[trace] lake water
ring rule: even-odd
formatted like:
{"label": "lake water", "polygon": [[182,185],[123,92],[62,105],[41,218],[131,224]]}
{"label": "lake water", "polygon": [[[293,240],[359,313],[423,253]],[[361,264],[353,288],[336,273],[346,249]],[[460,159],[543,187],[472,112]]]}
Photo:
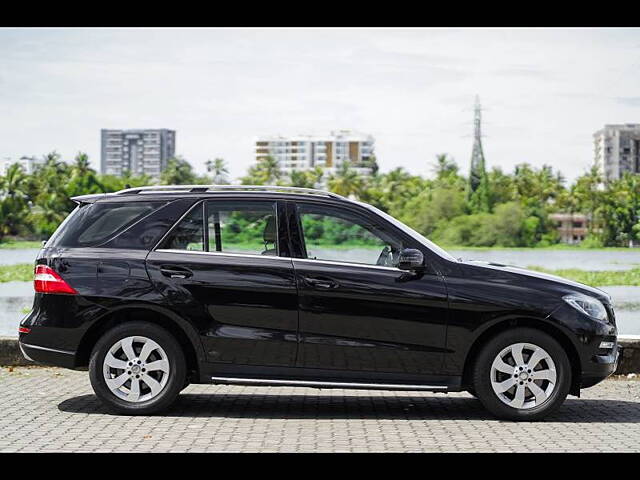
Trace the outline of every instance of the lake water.
{"label": "lake water", "polygon": [[7,265],[25,263],[33,263],[40,249],[0,249],[0,265]]}

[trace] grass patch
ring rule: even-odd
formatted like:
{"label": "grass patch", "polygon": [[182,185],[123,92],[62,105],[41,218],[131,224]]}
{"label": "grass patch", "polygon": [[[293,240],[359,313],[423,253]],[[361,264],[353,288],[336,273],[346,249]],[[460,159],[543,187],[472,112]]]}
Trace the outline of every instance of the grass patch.
{"label": "grass patch", "polygon": [[555,275],[592,286],[640,286],[640,268],[635,268],[630,270],[618,271],[588,271],[576,269],[559,269],[555,270],[542,268],[537,266],[529,266],[528,269],[534,270]]}
{"label": "grass patch", "polygon": [[0,242],[0,249],[38,249],[42,247],[42,242],[40,241],[12,240],[5,240]]}
{"label": "grass patch", "polygon": [[0,265],[0,282],[21,281],[33,281],[33,276],[34,268],[33,264],[17,264],[13,265]]}

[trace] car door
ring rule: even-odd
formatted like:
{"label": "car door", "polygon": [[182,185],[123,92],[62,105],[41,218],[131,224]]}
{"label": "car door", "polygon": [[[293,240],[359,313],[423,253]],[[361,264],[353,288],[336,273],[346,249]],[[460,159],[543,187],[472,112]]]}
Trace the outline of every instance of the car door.
{"label": "car door", "polygon": [[298,315],[296,283],[286,237],[286,228],[280,229],[278,201],[265,200],[216,200],[200,201],[181,219],[160,244],[147,258],[147,268],[156,287],[163,293],[174,310],[193,324],[199,332],[209,362],[242,365],[293,366],[296,360]]}
{"label": "car door", "polygon": [[332,370],[363,377],[384,372],[409,375],[436,374],[441,370],[445,341],[448,308],[446,287],[442,277],[429,267],[422,273],[405,272],[395,267],[401,248],[417,248],[428,251],[380,217],[357,206],[350,207],[300,201],[289,206],[294,212],[292,229],[298,250],[293,261],[299,290],[300,326],[301,345],[297,365],[307,368]]}

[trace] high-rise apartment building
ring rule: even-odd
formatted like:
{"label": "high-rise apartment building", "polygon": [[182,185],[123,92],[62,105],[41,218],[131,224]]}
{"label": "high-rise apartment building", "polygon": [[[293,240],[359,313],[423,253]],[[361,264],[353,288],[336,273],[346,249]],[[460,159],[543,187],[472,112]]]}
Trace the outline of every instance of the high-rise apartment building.
{"label": "high-rise apartment building", "polygon": [[605,125],[604,128],[594,133],[594,140],[595,164],[598,165],[606,181],[618,179],[626,172],[634,173],[635,174],[640,173],[640,124],[620,124],[616,125]]}
{"label": "high-rise apartment building", "polygon": [[101,173],[121,176],[126,170],[135,175],[145,174],[157,179],[166,167],[168,159],[175,155],[175,131],[166,129],[143,129],[121,130],[101,129]]}
{"label": "high-rise apartment building", "polygon": [[310,135],[259,137],[255,143],[255,159],[259,161],[269,156],[277,160],[283,173],[288,174],[294,171],[310,170],[319,167],[323,168],[327,174],[333,174],[345,162],[350,162],[351,167],[362,175],[369,175],[373,172],[367,161],[372,159],[374,152],[374,138],[370,135],[360,133],[347,130],[332,131],[328,136],[314,136]]}

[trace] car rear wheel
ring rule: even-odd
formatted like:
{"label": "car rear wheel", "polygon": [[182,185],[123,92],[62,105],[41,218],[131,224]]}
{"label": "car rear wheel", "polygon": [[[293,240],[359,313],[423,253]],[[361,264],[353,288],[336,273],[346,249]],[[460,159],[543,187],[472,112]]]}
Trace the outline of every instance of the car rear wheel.
{"label": "car rear wheel", "polygon": [[488,341],[478,356],[474,366],[473,379],[473,388],[477,397],[490,412],[500,418],[512,420],[539,420],[556,410],[565,400],[571,384],[571,368],[567,355],[559,343],[546,333],[531,328],[521,327],[502,332]]}
{"label": "car rear wheel", "polygon": [[170,406],[186,383],[186,362],[180,345],[170,333],[157,325],[147,322],[132,322],[117,326],[107,332],[98,342],[93,350],[89,366],[90,380],[95,393],[108,408],[117,413],[134,415],[156,413]]}

